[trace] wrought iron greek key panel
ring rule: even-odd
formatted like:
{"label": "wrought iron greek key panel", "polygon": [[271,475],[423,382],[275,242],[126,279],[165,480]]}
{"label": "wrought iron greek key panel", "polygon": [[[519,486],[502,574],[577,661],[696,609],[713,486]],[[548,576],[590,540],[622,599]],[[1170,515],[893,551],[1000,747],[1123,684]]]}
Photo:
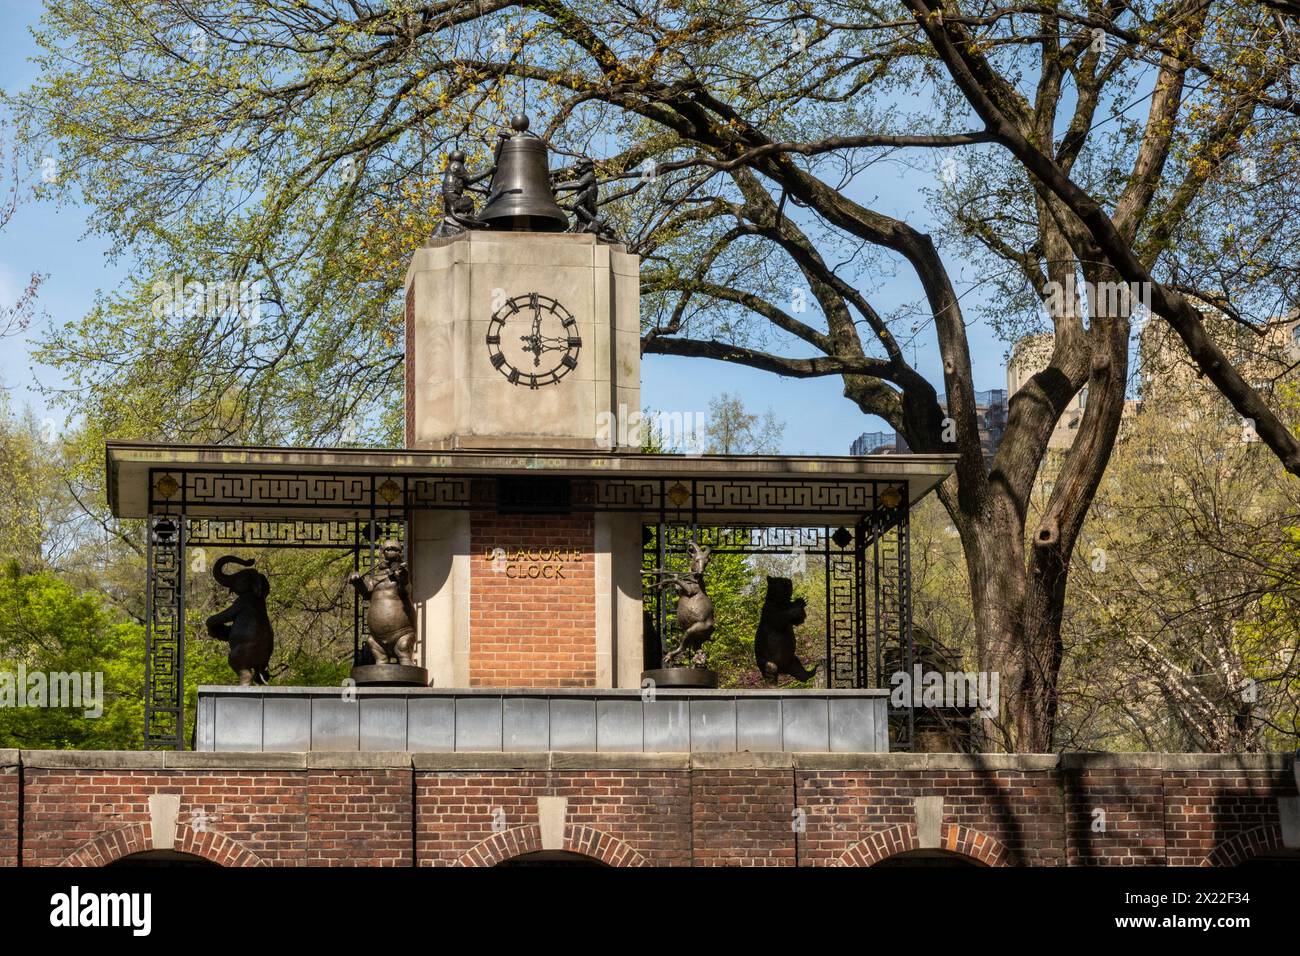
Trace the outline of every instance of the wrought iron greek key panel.
{"label": "wrought iron greek key panel", "polygon": [[440,477],[414,477],[408,480],[408,493],[405,499],[409,507],[419,509],[446,509],[463,510],[495,507],[495,490],[491,481],[476,480],[468,477]]}
{"label": "wrought iron greek key panel", "polygon": [[694,508],[701,513],[813,511],[827,513],[860,515],[875,508],[874,483],[835,481],[766,482],[725,481],[692,481]]}
{"label": "wrought iron greek key panel", "polygon": [[870,686],[864,675],[867,652],[860,623],[858,598],[859,590],[858,557],[856,549],[833,550],[827,555],[825,572],[827,617],[826,626],[826,663],[828,686],[835,688],[858,688]]}
{"label": "wrought iron greek key panel", "polygon": [[[205,509],[279,511],[286,514],[311,509],[326,517],[332,512],[343,518],[375,513],[430,509],[459,510],[494,509],[512,496],[501,497],[500,482],[519,479],[464,475],[423,476],[371,474],[334,474],[256,471],[207,467],[201,470],[152,469],[150,473],[150,512],[176,514]],[[630,512],[660,516],[663,520],[684,521],[739,515],[824,515],[855,519],[877,509],[877,504],[900,492],[901,486],[865,480],[812,478],[796,481],[769,481],[760,477],[745,479],[566,478],[556,475],[548,480],[568,483],[568,510]]]}
{"label": "wrought iron greek key panel", "polygon": [[185,602],[184,521],[170,517],[154,516],[149,519],[146,545],[148,576],[146,620],[146,684],[144,718],[145,743],[147,747],[182,748],[184,731],[184,660]]}
{"label": "wrought iron greek key panel", "polygon": [[356,520],[328,519],[305,520],[268,518],[246,519],[190,518],[187,522],[188,532],[186,541],[187,547],[326,548],[353,548],[360,539],[359,524]]}
{"label": "wrought iron greek key panel", "polygon": [[710,525],[693,528],[690,524],[673,523],[665,525],[665,546],[670,553],[685,553],[689,541],[708,547],[715,553],[766,554],[791,554],[796,553],[823,554],[829,546],[829,534],[826,528],[810,527],[748,525]]}
{"label": "wrought iron greek key panel", "polygon": [[655,479],[573,479],[572,484],[571,503],[574,510],[605,511],[625,511],[647,513],[659,510],[663,482]]}
{"label": "wrought iron greek key panel", "polygon": [[308,475],[302,476],[271,474],[200,474],[187,474],[190,481],[186,490],[186,506],[193,507],[204,503],[234,501],[258,507],[327,504],[340,506],[367,507],[372,503],[371,482],[364,477]]}
{"label": "wrought iron greek key panel", "polygon": [[150,470],[150,510],[154,513],[177,513],[204,507],[235,507],[243,509],[277,509],[286,512],[296,508],[329,509],[351,512],[403,509],[407,491],[405,478],[371,474],[332,474],[210,469],[203,470],[155,469]]}
{"label": "wrought iron greek key panel", "polygon": [[[872,542],[873,558],[869,563],[874,581],[874,625],[877,649],[876,686],[887,687],[894,667],[906,673],[911,673],[913,661],[910,555],[910,534],[908,516],[904,509],[893,524],[887,524],[889,515],[874,515],[867,523],[875,525],[875,536]],[[914,724],[914,712],[911,706],[895,709],[891,706],[890,731],[891,749],[906,750],[912,747]]]}

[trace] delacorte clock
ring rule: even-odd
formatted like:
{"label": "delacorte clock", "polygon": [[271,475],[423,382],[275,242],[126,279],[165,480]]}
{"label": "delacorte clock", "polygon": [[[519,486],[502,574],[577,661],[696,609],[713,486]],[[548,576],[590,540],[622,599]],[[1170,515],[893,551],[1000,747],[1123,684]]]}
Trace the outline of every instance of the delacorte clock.
{"label": "delacorte clock", "polygon": [[493,314],[489,324],[486,340],[491,363],[511,384],[527,386],[532,389],[557,383],[575,368],[581,344],[576,320],[570,312],[554,298],[533,292],[510,299]]}

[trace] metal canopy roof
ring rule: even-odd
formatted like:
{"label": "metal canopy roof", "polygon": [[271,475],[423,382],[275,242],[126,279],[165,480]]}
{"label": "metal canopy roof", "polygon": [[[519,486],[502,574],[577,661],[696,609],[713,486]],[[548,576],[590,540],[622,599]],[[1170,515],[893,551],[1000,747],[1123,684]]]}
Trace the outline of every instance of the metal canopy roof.
{"label": "metal canopy roof", "polygon": [[895,506],[905,484],[909,503],[921,498],[952,472],[957,455],[812,456],[671,455],[579,450],[447,450],[254,447],[111,441],[106,444],[107,492],[113,515],[137,519],[151,513],[183,511],[190,516],[231,517],[273,513],[287,517],[356,517],[411,508],[473,509],[494,506],[494,482],[478,479],[568,478],[574,494],[573,509],[658,513],[745,516],[745,520],[814,519],[828,515],[864,514],[876,509],[879,494],[886,493],[885,506]]}

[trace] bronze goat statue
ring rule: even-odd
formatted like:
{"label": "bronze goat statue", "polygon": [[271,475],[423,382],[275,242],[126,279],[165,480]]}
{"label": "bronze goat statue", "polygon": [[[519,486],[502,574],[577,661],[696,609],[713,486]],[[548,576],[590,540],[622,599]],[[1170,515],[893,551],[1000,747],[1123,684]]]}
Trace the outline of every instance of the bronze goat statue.
{"label": "bronze goat statue", "polygon": [[701,548],[692,541],[687,544],[690,557],[690,571],[666,574],[659,587],[672,586],[678,593],[676,620],[682,635],[678,647],[664,656],[664,665],[668,667],[679,666],[678,662],[686,656],[687,664],[712,636],[715,626],[714,606],[705,589],[704,572],[710,560],[711,550],[707,547]]}

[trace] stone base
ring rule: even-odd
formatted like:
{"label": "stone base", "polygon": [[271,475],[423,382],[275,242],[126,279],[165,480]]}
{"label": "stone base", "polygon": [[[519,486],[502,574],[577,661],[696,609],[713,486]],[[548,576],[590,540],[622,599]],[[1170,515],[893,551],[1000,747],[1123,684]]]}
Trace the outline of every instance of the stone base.
{"label": "stone base", "polygon": [[666,667],[642,671],[642,683],[649,679],[656,687],[675,688],[717,688],[717,674],[708,668],[686,667]]}
{"label": "stone base", "polygon": [[889,691],[881,689],[712,689],[657,687],[652,695],[640,689],[356,687],[224,687],[199,687],[195,749],[202,751],[390,751],[428,753],[538,753],[546,751],[569,753],[886,753]]}
{"label": "stone base", "polygon": [[357,686],[402,687],[429,687],[429,677],[427,669],[415,666],[395,664],[373,664],[369,665],[354,666],[351,671],[351,677]]}

